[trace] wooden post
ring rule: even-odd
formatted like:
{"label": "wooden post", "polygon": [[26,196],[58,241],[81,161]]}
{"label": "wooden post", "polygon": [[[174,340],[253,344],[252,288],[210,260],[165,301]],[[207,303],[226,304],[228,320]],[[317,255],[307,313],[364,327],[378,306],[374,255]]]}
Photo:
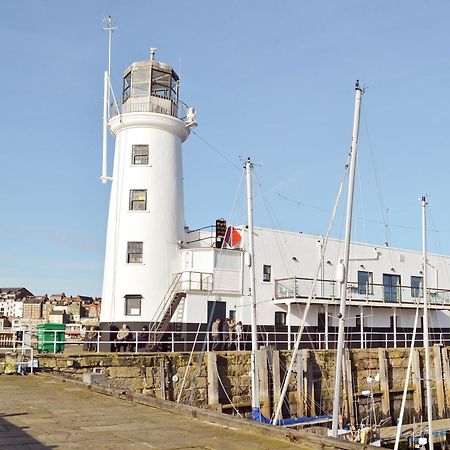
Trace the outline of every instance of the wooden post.
{"label": "wooden post", "polygon": [[390,409],[390,396],[389,387],[388,370],[387,363],[385,355],[385,350],[379,347],[378,351],[380,372],[380,386],[382,393],[381,402],[381,406],[383,418],[391,418]]}
{"label": "wooden post", "polygon": [[433,345],[434,361],[434,374],[435,382],[434,380],[436,396],[437,404],[437,411],[438,415],[437,419],[441,419],[445,418],[445,402],[444,389],[442,375],[441,350],[438,345]]}
{"label": "wooden post", "polygon": [[[448,353],[448,349],[446,347],[442,347],[442,362],[443,366],[444,382],[444,389],[446,398],[450,398],[450,365]],[[446,417],[450,417],[450,407],[446,407]]]}
{"label": "wooden post", "polygon": [[281,395],[281,390],[280,367],[280,360],[279,351],[272,351],[272,371],[273,389],[273,393],[274,405],[278,405]]}
{"label": "wooden post", "polygon": [[165,375],[164,364],[163,360],[160,360],[160,381],[161,397],[164,401],[166,399],[165,380]]}
{"label": "wooden post", "polygon": [[207,367],[208,389],[208,405],[219,407],[219,383],[218,378],[217,359],[217,355],[215,351],[207,352]]}
{"label": "wooden post", "polygon": [[348,412],[351,426],[356,428],[356,421],[354,403],[353,388],[352,369],[351,365],[350,352],[347,347],[344,351],[344,368],[347,391]]}
{"label": "wooden post", "polygon": [[313,372],[314,368],[312,363],[311,352],[307,350],[306,353],[307,357],[306,378],[306,390],[307,400],[309,407],[309,413],[312,417],[316,415],[315,402],[314,377],[314,373]]}
{"label": "wooden post", "polygon": [[297,355],[297,362],[296,360],[297,366],[297,417],[301,417],[305,416],[304,400],[304,359],[303,352],[298,352]]}
{"label": "wooden post", "polygon": [[271,417],[270,399],[269,392],[269,386],[267,362],[267,348],[262,349],[257,351],[257,360],[259,376],[260,394],[261,411],[263,415],[267,418]]}
{"label": "wooden post", "polygon": [[412,369],[413,369],[412,379],[414,387],[413,397],[414,407],[417,417],[415,418],[420,419],[423,415],[422,392],[422,383],[420,367],[420,355],[419,351],[415,348],[413,358],[413,365]]}

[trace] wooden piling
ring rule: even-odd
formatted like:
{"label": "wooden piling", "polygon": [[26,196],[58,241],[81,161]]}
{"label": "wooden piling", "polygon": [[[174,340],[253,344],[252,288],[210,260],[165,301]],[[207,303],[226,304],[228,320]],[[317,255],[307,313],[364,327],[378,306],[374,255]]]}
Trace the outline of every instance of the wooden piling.
{"label": "wooden piling", "polygon": [[381,407],[383,418],[391,418],[390,409],[390,400],[389,383],[387,362],[385,353],[387,352],[383,349],[379,347],[378,352],[380,373],[380,388],[382,393],[381,400]]}
{"label": "wooden piling", "polygon": [[441,350],[439,345],[433,346],[434,366],[434,382],[436,395],[437,407],[437,419],[441,419],[445,418],[445,403],[444,388],[442,376]]}
{"label": "wooden piling", "polygon": [[208,405],[213,406],[219,407],[219,384],[217,364],[217,356],[216,352],[211,351],[207,353],[207,367],[208,389]]}
{"label": "wooden piling", "polygon": [[280,366],[280,358],[279,351],[272,351],[272,370],[273,392],[273,396],[274,406],[278,405],[281,395],[281,389]]}
{"label": "wooden piling", "polygon": [[298,352],[297,355],[296,368],[297,366],[297,417],[301,417],[305,416],[305,411],[304,404],[305,406],[304,391],[304,352]]}
{"label": "wooden piling", "polygon": [[270,398],[269,391],[269,387],[267,357],[267,348],[262,348],[261,350],[257,350],[257,361],[259,377],[260,400],[261,406],[261,411],[263,415],[267,418],[271,418]]}
{"label": "wooden piling", "polygon": [[354,402],[353,384],[352,371],[350,352],[347,347],[344,351],[344,361],[345,383],[346,389],[347,405],[348,403],[347,409],[350,421],[351,426],[356,428],[356,422]]}
{"label": "wooden piling", "polygon": [[420,365],[420,354],[418,350],[414,349],[413,357],[412,376],[413,385],[414,385],[413,398],[414,408],[418,419],[423,416],[422,391],[423,393]]}
{"label": "wooden piling", "polygon": [[[450,398],[450,365],[448,353],[448,348],[444,347],[442,347],[442,363],[443,367],[444,387],[445,398]],[[446,418],[450,417],[450,406],[446,406]]]}
{"label": "wooden piling", "polygon": [[316,415],[315,399],[314,378],[314,368],[312,362],[312,351],[306,350],[306,386],[307,406],[308,404],[307,410],[311,417]]}

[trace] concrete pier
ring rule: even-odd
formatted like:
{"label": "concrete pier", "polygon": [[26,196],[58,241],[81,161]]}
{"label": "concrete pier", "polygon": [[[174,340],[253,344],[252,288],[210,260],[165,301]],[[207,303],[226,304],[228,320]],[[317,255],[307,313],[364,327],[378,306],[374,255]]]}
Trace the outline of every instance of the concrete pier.
{"label": "concrete pier", "polygon": [[157,449],[267,449],[340,449],[355,450],[369,447],[332,439],[304,432],[269,427],[243,420],[214,413],[158,400],[149,400],[149,405],[140,404],[138,399],[124,395],[124,399],[116,398],[93,391],[97,387],[88,388],[80,383],[74,383],[51,375],[0,375],[1,400],[0,405],[0,449],[79,449],[83,448],[134,449],[152,448]]}

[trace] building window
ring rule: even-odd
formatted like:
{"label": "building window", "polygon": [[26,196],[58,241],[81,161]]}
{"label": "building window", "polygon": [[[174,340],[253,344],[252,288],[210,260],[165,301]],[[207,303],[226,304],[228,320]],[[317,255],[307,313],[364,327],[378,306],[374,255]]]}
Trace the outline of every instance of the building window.
{"label": "building window", "polygon": [[367,295],[372,295],[373,293],[373,274],[372,272],[362,271],[358,271],[358,294]]}
{"label": "building window", "polygon": [[147,190],[130,190],[129,209],[130,210],[132,210],[145,211],[147,206]]}
{"label": "building window", "polygon": [[141,314],[141,304],[142,296],[140,295],[126,295],[125,298],[125,315],[130,316],[140,316]]}
{"label": "building window", "polygon": [[271,266],[269,265],[263,265],[263,281],[266,282],[270,282],[271,280]]}
{"label": "building window", "polygon": [[423,295],[423,290],[422,292],[423,286],[423,277],[419,276],[411,276],[411,297],[416,298],[421,298]]}
{"label": "building window", "polygon": [[391,274],[383,274],[383,281],[384,301],[389,302],[398,302],[401,298],[401,290],[400,292],[401,287],[400,276]]}
{"label": "building window", "polygon": [[131,164],[134,165],[148,165],[149,161],[149,146],[147,145],[133,145],[132,148],[132,160]]}
{"label": "building window", "polygon": [[229,316],[230,320],[236,321],[236,310],[229,310]]}
{"label": "building window", "polygon": [[283,311],[275,311],[275,326],[285,326],[287,322],[286,320],[287,314],[287,313]]}
{"label": "building window", "polygon": [[127,247],[127,262],[130,263],[142,263],[143,259],[143,242],[128,242]]}

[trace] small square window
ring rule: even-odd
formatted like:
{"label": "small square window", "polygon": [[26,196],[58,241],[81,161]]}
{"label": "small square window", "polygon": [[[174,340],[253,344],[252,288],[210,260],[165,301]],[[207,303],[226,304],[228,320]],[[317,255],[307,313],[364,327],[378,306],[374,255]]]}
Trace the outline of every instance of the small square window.
{"label": "small square window", "polygon": [[149,146],[147,145],[133,145],[132,148],[132,159],[131,164],[134,165],[148,165],[149,161]]}
{"label": "small square window", "polygon": [[275,326],[281,326],[279,325],[285,326],[287,322],[286,320],[287,316],[287,313],[283,311],[276,311],[275,314]]}
{"label": "small square window", "polygon": [[143,242],[128,242],[127,247],[127,263],[138,263],[138,264],[143,262]]}
{"label": "small square window", "polygon": [[141,304],[142,296],[140,295],[126,295],[125,298],[125,315],[132,316],[140,316],[141,314]]}
{"label": "small square window", "polygon": [[263,282],[270,282],[271,280],[271,266],[269,265],[263,265]]}
{"label": "small square window", "polygon": [[132,210],[145,211],[147,207],[147,190],[130,190],[129,206],[129,210]]}

